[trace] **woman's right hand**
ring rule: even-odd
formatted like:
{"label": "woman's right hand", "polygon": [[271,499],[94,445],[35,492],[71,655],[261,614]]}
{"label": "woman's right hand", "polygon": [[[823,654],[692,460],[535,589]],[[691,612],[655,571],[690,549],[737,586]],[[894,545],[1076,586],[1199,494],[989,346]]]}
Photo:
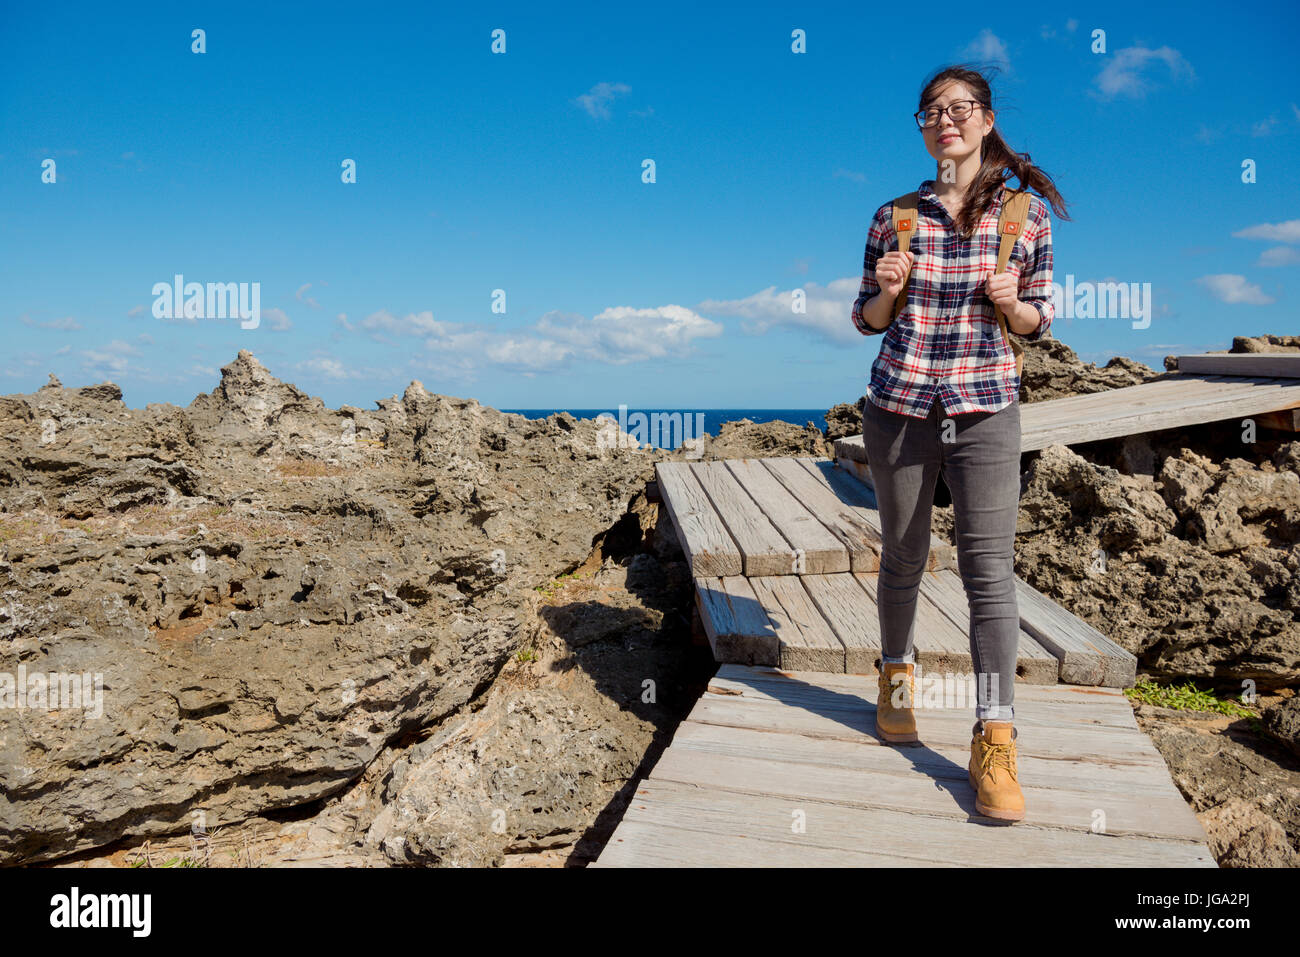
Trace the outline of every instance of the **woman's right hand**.
{"label": "woman's right hand", "polygon": [[882,255],[876,263],[875,278],[883,296],[893,300],[900,293],[914,263],[915,256],[910,252],[892,251]]}

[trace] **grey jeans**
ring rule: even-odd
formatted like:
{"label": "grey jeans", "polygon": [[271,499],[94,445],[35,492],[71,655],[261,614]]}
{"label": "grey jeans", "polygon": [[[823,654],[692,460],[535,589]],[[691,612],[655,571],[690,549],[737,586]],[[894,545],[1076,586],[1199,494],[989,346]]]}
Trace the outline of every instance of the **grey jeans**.
{"label": "grey jeans", "polygon": [[944,416],[938,397],[925,421],[882,409],[867,399],[863,413],[864,443],[878,503],[883,535],[882,559],[878,585],[878,609],[884,661],[914,661],[914,624],[919,588],[927,563],[931,534],[931,512],[938,475],[943,475],[954,505],[958,567],[968,600],[970,649],[975,673],[977,720],[1012,720],[1019,633],[1019,620],[1014,577],[1014,543],[1020,491],[1020,406],[1018,400],[998,411]]}

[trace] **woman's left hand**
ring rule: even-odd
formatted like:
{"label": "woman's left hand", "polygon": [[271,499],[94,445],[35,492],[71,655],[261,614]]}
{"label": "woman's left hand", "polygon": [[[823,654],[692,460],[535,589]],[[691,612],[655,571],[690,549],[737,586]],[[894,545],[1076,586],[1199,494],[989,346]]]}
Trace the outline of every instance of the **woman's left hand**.
{"label": "woman's left hand", "polygon": [[1002,273],[992,273],[986,281],[986,294],[995,305],[1001,307],[1004,314],[1010,314],[1018,301],[1018,276],[1006,272]]}

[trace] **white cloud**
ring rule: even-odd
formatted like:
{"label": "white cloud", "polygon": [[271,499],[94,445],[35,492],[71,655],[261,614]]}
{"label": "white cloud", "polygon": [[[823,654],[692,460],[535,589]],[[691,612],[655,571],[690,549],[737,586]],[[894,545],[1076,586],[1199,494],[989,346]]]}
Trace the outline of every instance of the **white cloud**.
{"label": "white cloud", "polygon": [[22,315],[19,320],[24,324],[32,327],[63,331],[77,331],[83,329],[83,326],[71,317],[64,317],[50,320],[40,321],[31,319],[28,315]]}
{"label": "white cloud", "polygon": [[1190,65],[1179,51],[1167,46],[1152,50],[1140,45],[1117,50],[1106,59],[1105,64],[1094,80],[1095,85],[1104,97],[1125,96],[1141,97],[1152,87],[1151,78],[1145,75],[1151,65],[1164,63],[1173,79],[1190,78],[1194,75]]}
{"label": "white cloud", "polygon": [[1252,226],[1232,233],[1231,235],[1236,238],[1261,239],[1269,241],[1295,243],[1300,242],[1300,219],[1276,223],[1265,223]]}
{"label": "white cloud", "polygon": [[816,283],[807,283],[802,288],[805,294],[805,313],[793,312],[793,290],[778,290],[774,285],[743,299],[720,301],[710,300],[699,304],[697,308],[709,314],[739,316],[744,320],[740,327],[748,334],[763,334],[773,327],[788,326],[809,330],[830,341],[843,344],[857,341],[861,336],[849,318],[852,305],[860,289],[861,277],[832,280],[825,288]]}
{"label": "white cloud", "polygon": [[376,340],[383,341],[385,334],[398,336],[402,335],[421,336],[446,336],[461,328],[462,324],[434,319],[432,312],[427,310],[417,313],[410,313],[403,317],[396,317],[384,310],[373,313],[358,323],[349,323],[345,314],[340,314],[338,322],[345,328],[350,330],[358,328],[367,332]]}
{"label": "white cloud", "polygon": [[333,357],[320,356],[298,362],[294,367],[299,371],[315,373],[329,379],[340,380],[350,378],[361,378],[364,373],[346,368],[343,363]]}
{"label": "white cloud", "polygon": [[973,41],[964,48],[961,55],[963,59],[974,59],[985,62],[998,64],[1006,73],[1011,71],[1010,63],[1005,43],[988,28],[984,28]]}
{"label": "white cloud", "polygon": [[1265,136],[1272,132],[1273,127],[1278,123],[1277,116],[1270,116],[1269,118],[1253,123],[1251,130],[1252,136],[1258,137]]}
{"label": "white cloud", "polygon": [[82,369],[89,373],[102,373],[121,374],[129,369],[129,357],[137,357],[141,354],[138,349],[123,340],[116,339],[97,349],[85,349],[78,351],[82,358]]}
{"label": "white cloud", "polygon": [[1275,267],[1300,264],[1300,251],[1292,247],[1281,246],[1270,248],[1262,252],[1256,265],[1262,267]]}
{"label": "white cloud", "polygon": [[601,82],[592,87],[588,93],[581,95],[574,101],[589,113],[593,117],[599,119],[608,119],[611,115],[609,105],[617,95],[629,93],[631,88],[625,84]]}
{"label": "white cloud", "polygon": [[1257,305],[1271,304],[1275,300],[1268,296],[1256,285],[1247,281],[1244,276],[1233,274],[1215,274],[1197,278],[1197,282],[1206,287],[1215,298],[1224,303],[1235,304],[1239,303]]}
{"label": "white cloud", "polygon": [[850,170],[839,167],[833,172],[833,178],[844,178],[849,179],[855,182],[862,183],[866,182],[866,176],[862,172]]}
{"label": "white cloud", "polygon": [[577,359],[619,365],[688,354],[697,339],[721,336],[724,327],[683,306],[669,305],[653,308],[611,307],[589,319],[584,316],[551,311],[530,327],[508,330],[435,320],[429,310],[399,318],[383,310],[353,324],[341,313],[336,324],[347,330],[366,332],[373,337],[404,336],[421,337],[429,363],[418,357],[412,361],[435,368],[445,375],[471,378],[485,368],[503,369],[526,375],[559,368]]}
{"label": "white cloud", "polygon": [[261,317],[267,321],[271,329],[281,331],[292,328],[293,324],[291,320],[283,310],[278,308],[270,308],[261,311]]}
{"label": "white cloud", "polygon": [[134,317],[142,315],[146,312],[146,307],[143,305],[137,305],[126,312],[127,317]]}
{"label": "white cloud", "polygon": [[556,312],[543,315],[534,328],[545,339],[571,347],[574,355],[612,364],[621,364],[687,354],[695,339],[721,336],[724,327],[690,309],[675,304],[651,308],[617,307],[607,308],[589,320]]}
{"label": "white cloud", "polygon": [[319,308],[319,303],[313,298],[304,294],[311,288],[312,283],[307,283],[298,288],[295,294],[295,298],[299,301],[304,303],[313,308]]}

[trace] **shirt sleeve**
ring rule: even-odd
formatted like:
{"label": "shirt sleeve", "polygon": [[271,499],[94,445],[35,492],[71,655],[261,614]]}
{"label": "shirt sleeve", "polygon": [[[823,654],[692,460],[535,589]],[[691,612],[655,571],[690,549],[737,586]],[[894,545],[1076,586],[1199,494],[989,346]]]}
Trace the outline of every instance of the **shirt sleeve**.
{"label": "shirt sleeve", "polygon": [[1035,197],[1034,208],[1037,215],[1024,237],[1026,256],[1020,272],[1017,298],[1034,306],[1040,314],[1040,321],[1036,330],[1020,337],[1028,341],[1040,340],[1050,327],[1054,318],[1053,283],[1053,256],[1050,217],[1047,204]]}
{"label": "shirt sleeve", "polygon": [[877,329],[871,327],[865,320],[862,313],[863,308],[868,301],[881,292],[875,277],[876,261],[891,249],[896,240],[892,222],[892,202],[879,207],[873,218],[868,234],[864,254],[863,277],[859,294],[852,307],[851,316],[854,326],[864,335],[882,335],[888,327]]}

